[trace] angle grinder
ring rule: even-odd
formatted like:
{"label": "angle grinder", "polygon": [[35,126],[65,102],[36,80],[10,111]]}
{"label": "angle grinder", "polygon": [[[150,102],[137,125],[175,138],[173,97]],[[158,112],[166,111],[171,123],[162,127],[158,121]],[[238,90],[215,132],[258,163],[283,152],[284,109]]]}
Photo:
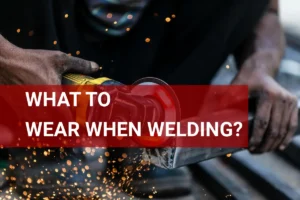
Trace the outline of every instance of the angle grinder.
{"label": "angle grinder", "polygon": [[[117,148],[111,151],[110,155],[115,158],[120,158],[124,152],[128,155],[126,162],[122,162],[122,166],[127,166],[138,162],[135,158],[139,158],[142,160],[162,168],[168,169],[172,169],[220,156],[225,155],[228,153],[239,151],[243,149],[221,148],[180,148],[175,146],[162,148],[152,147],[145,145],[150,143],[157,144],[161,146],[167,142],[168,138],[159,137],[153,142],[154,138],[148,137],[138,137],[138,142],[140,146],[145,146],[145,148]],[[127,100],[130,99],[137,105],[135,106],[143,105],[145,109],[144,110],[142,119],[150,119],[146,116],[154,116],[150,121],[154,122],[161,119],[163,116],[163,120],[176,122],[177,121],[182,121],[179,102],[174,91],[172,89],[168,84],[161,80],[153,77],[149,77],[147,78],[143,78],[135,82],[131,88],[131,91],[125,95]],[[124,84],[106,77],[94,78],[84,75],[68,74],[63,77],[62,83],[66,85],[85,85],[108,86],[114,85],[121,86]],[[104,113],[97,112],[92,109],[88,112],[82,112],[84,113],[88,113],[88,116],[81,117],[83,121],[88,121],[89,118],[93,118],[98,115],[102,115]],[[130,105],[127,110],[124,110],[120,113],[113,113],[117,116],[123,115],[126,116],[129,112],[133,112],[136,110]],[[161,85],[165,87],[158,87],[158,90],[144,90],[140,85],[148,85],[152,86]],[[125,102],[120,98],[118,101],[121,104]],[[169,95],[160,95],[162,92]]]}

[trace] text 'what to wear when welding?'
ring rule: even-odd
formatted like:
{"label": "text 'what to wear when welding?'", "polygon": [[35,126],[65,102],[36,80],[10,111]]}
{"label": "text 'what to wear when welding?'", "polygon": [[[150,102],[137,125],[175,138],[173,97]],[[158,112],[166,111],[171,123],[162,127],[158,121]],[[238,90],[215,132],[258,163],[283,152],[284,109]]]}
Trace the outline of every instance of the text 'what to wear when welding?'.
{"label": "text 'what to wear when welding?'", "polygon": [[[238,122],[233,123],[229,122],[187,122],[183,124],[179,122],[147,122],[145,127],[142,122],[132,123],[134,122],[113,122],[109,123],[105,122],[85,122],[86,135],[89,137],[141,137],[145,136],[156,137],[226,137],[239,136],[236,126],[239,125],[239,131],[242,127],[242,123]],[[81,137],[80,125],[76,122],[68,122],[67,124],[62,122],[57,123],[51,122],[25,122],[26,128],[29,137],[56,137],[60,136],[65,137]]]}

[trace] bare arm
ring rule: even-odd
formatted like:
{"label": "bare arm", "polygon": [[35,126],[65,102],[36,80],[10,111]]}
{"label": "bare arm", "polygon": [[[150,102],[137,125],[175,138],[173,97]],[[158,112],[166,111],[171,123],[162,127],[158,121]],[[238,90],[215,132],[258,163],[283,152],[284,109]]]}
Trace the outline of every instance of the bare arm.
{"label": "bare arm", "polygon": [[[259,66],[269,74],[272,76],[274,76],[278,69],[281,60],[284,54],[285,44],[285,39],[284,34],[279,18],[279,0],[271,0],[269,7],[260,22],[256,28],[246,41],[236,50],[235,57],[239,68],[241,68],[247,59],[255,54],[257,55],[260,54],[260,56],[268,56],[274,63],[271,67],[265,68],[268,66]],[[250,70],[245,68],[240,70]]]}
{"label": "bare arm", "polygon": [[293,136],[297,127],[298,121],[297,99],[295,96],[278,84],[274,78],[279,69],[284,52],[285,46],[285,40],[284,33],[279,20],[279,4],[278,0],[271,0],[269,7],[251,36],[237,49],[235,56],[239,70],[238,74],[231,84],[248,85],[250,94],[257,98],[257,106],[253,128],[250,143],[250,150],[255,153],[259,153],[271,151],[278,149],[283,150],[287,147]]}
{"label": "bare arm", "polygon": [[16,46],[11,43],[7,40],[0,34],[0,84],[48,84],[52,85],[61,83],[61,75],[68,71],[74,71],[87,74],[97,71],[99,67],[96,63],[88,61],[75,57],[69,56],[63,52],[57,51],[40,50],[24,49]]}

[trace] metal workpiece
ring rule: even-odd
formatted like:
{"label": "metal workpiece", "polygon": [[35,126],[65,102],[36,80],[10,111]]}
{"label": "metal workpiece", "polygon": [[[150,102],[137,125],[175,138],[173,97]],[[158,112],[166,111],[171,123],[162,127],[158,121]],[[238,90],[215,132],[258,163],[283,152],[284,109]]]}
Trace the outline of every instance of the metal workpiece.
{"label": "metal workpiece", "polygon": [[[185,148],[176,147],[172,148],[164,148],[148,149],[144,149],[143,154],[143,159],[150,162],[155,165],[167,169],[172,169],[212,159],[221,156],[228,154],[235,153],[246,149],[241,148]],[[300,99],[300,64],[294,61],[290,60],[284,60],[281,67],[276,79],[282,86],[294,94]],[[249,100],[249,112],[248,116],[249,134],[250,135],[252,131],[252,126],[254,121],[255,115],[255,97],[250,99]],[[295,139],[287,150],[286,155],[292,159],[299,163],[296,158],[298,155],[293,154],[293,149],[297,149],[300,145],[299,138],[295,138]],[[227,79],[225,80],[230,80],[230,77],[234,77],[235,74],[227,73]],[[300,131],[300,127],[299,125],[295,135],[299,135]],[[300,107],[300,101],[298,101],[298,111]],[[226,75],[225,71],[220,73],[221,74]],[[232,111],[234,113],[238,111]]]}

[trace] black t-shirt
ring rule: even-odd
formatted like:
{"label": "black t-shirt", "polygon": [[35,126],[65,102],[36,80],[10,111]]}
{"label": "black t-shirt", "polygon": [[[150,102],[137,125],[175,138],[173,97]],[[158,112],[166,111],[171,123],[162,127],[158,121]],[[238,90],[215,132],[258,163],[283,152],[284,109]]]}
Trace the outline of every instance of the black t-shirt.
{"label": "black t-shirt", "polygon": [[212,0],[208,1],[192,0],[152,0],[138,24],[131,29],[129,33],[122,37],[111,37],[101,33],[86,23],[86,18],[93,19],[82,0],[6,0],[1,2],[0,11],[0,30],[2,35],[16,45],[25,48],[59,50],[85,59],[95,61],[104,68],[94,76],[107,76],[127,84],[145,76],[154,76],[164,79],[170,83],[183,84],[207,84],[218,68],[230,53],[250,34],[266,7],[268,0]]}

